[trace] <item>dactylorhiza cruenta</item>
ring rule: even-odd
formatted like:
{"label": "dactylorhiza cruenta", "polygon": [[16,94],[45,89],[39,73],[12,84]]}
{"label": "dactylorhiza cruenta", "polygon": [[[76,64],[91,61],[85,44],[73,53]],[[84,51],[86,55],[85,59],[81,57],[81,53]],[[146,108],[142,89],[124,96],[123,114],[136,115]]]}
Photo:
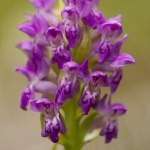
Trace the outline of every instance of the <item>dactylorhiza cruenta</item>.
{"label": "dactylorhiza cruenta", "polygon": [[[123,66],[131,64],[135,64],[134,58],[130,55],[126,53],[120,53],[121,48],[128,36],[127,33],[119,38],[123,31],[122,26],[120,22],[122,17],[121,15],[107,19],[104,17],[103,13],[98,10],[99,1],[97,0],[30,0],[31,4],[38,10],[34,15],[28,14],[24,14],[28,21],[18,26],[18,29],[28,35],[32,39],[23,41],[17,44],[17,47],[24,52],[28,59],[26,65],[15,68],[16,71],[22,74],[27,78],[29,82],[28,86],[24,89],[21,95],[20,106],[23,110],[27,110],[27,106],[29,105],[31,111],[40,113],[41,127],[42,127],[41,136],[44,137],[48,137],[52,142],[56,143],[52,149],[56,149],[57,144],[63,145],[66,150],[80,150],[84,145],[100,136],[105,136],[105,143],[109,143],[113,138],[117,138],[118,132],[118,127],[117,118],[125,114],[127,109],[122,103],[112,103],[113,94],[115,94],[123,76]],[[109,88],[110,90],[109,94],[101,95],[100,92],[103,88]],[[40,93],[40,99],[35,99],[35,93]]]}

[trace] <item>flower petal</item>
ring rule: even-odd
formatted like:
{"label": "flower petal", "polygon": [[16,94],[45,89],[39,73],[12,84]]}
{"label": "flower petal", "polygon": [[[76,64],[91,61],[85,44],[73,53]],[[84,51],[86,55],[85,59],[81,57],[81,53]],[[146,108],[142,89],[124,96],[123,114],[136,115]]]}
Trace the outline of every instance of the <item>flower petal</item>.
{"label": "flower petal", "polygon": [[57,0],[30,0],[30,1],[36,9],[41,9],[50,10],[56,1]]}
{"label": "flower petal", "polygon": [[73,98],[74,96],[74,91],[73,82],[71,81],[69,82],[65,83],[67,84],[62,84],[59,88],[56,94],[55,102],[59,105],[61,105],[69,98]]}
{"label": "flower petal", "polygon": [[84,24],[89,26],[90,28],[95,29],[97,28],[97,23],[95,19],[95,15],[93,11],[91,10],[87,16],[83,18],[82,19],[82,20]]}
{"label": "flower petal", "polygon": [[97,101],[96,105],[94,109],[101,114],[104,114],[106,110],[106,106],[107,108],[106,104],[106,100],[108,96],[106,93],[101,99],[102,100]]}
{"label": "flower petal", "polygon": [[59,69],[63,68],[63,64],[67,62],[71,61],[71,53],[70,49],[64,49],[63,45],[62,47],[60,47],[57,49],[53,49],[52,52],[52,57],[50,61],[50,62],[54,64],[54,63],[58,63],[57,64],[59,68]]}
{"label": "flower petal", "polygon": [[50,100],[45,98],[43,98],[39,100],[34,100],[30,102],[30,110],[37,112],[40,112],[46,114],[44,115],[49,114],[50,114],[50,113],[54,115],[55,115],[54,109],[58,111],[59,108],[58,108],[57,104],[56,104]]}
{"label": "flower petal", "polygon": [[49,42],[51,47],[56,48],[62,45],[63,45],[64,42],[62,33],[58,28],[54,27],[50,27],[50,29],[49,27],[45,34],[47,41]]}
{"label": "flower petal", "polygon": [[23,41],[17,44],[17,47],[25,51],[30,51],[28,52],[32,51],[33,47],[33,45],[34,43],[30,41],[25,40],[27,41]]}
{"label": "flower petal", "polygon": [[42,94],[52,95],[56,95],[55,94],[57,90],[57,85],[51,82],[47,81],[41,81],[43,80],[40,81],[33,86],[34,91]]}
{"label": "flower petal", "polygon": [[20,66],[16,68],[15,67],[15,71],[16,71],[22,74],[27,77],[29,81],[30,81],[37,77],[35,73],[30,67],[24,66]]}
{"label": "flower petal", "polygon": [[59,127],[59,131],[63,134],[66,133],[67,130],[65,125],[63,121],[60,119],[58,115],[56,117]]}
{"label": "flower petal", "polygon": [[109,80],[111,92],[112,94],[115,93],[118,87],[123,76],[123,70],[121,68],[117,68],[114,72],[109,78],[108,80]]}
{"label": "flower petal", "polygon": [[34,98],[34,94],[32,90],[28,87],[23,91],[23,92],[21,96],[20,106],[23,110],[27,110],[27,105],[28,107],[29,100]]}
{"label": "flower petal", "polygon": [[110,20],[106,22],[101,25],[102,30],[102,34],[103,34],[108,38],[115,38],[119,36],[122,32],[122,27],[120,23],[118,21],[114,20]]}
{"label": "flower petal", "polygon": [[78,102],[79,107],[83,108],[82,109],[82,111],[83,115],[87,115],[89,111],[89,110],[91,107],[95,107],[97,98],[98,98],[98,91],[92,93],[91,94],[89,90],[85,90],[82,95],[82,96]]}
{"label": "flower petal", "polygon": [[22,25],[18,26],[18,29],[25,33],[29,36],[31,37],[35,37],[37,33],[35,28],[32,23],[23,23],[25,24],[20,24]]}
{"label": "flower petal", "polygon": [[125,54],[121,54],[115,58],[115,59],[110,65],[113,67],[120,67],[130,64],[135,64],[135,60],[131,55],[124,53]]}
{"label": "flower petal", "polygon": [[108,114],[109,113],[112,113],[118,116],[120,116],[126,113],[127,109],[123,104],[111,104],[107,109]]}
{"label": "flower petal", "polygon": [[38,33],[44,34],[47,29],[49,28],[49,24],[48,23],[40,14],[36,13],[35,14],[33,18],[33,22],[35,26]]}
{"label": "flower petal", "polygon": [[110,62],[109,61],[105,61],[103,64],[97,63],[92,69],[92,71],[102,71],[106,72],[107,71],[112,73],[114,70],[114,68],[110,66]]}

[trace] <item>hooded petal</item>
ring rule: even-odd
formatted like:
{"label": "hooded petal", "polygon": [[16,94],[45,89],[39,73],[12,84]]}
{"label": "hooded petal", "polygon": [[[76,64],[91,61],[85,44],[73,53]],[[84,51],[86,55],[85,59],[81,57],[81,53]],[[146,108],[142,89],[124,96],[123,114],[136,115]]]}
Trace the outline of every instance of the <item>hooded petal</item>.
{"label": "hooded petal", "polygon": [[34,98],[34,94],[32,90],[32,89],[29,88],[31,87],[27,87],[23,92],[21,96],[20,106],[23,110],[27,110],[27,105],[28,107],[29,100]]}
{"label": "hooded petal", "polygon": [[89,75],[88,64],[88,60],[86,59],[81,65],[81,66],[75,62],[74,61],[70,61],[64,64],[63,67],[64,72],[68,73],[71,72],[69,73],[74,72],[75,72],[76,75],[80,78],[85,78]]}
{"label": "hooded petal", "polygon": [[63,18],[66,23],[71,25],[72,24],[76,24],[77,23],[79,19],[79,15],[76,9],[77,8],[75,8],[71,6],[66,6],[62,12],[61,13],[62,18]]}
{"label": "hooded petal", "polygon": [[110,113],[115,115],[120,116],[126,113],[127,109],[123,104],[111,104],[107,109],[107,113]]}
{"label": "hooded petal", "polygon": [[110,65],[113,67],[120,67],[130,64],[135,64],[135,60],[131,55],[127,54],[123,53],[125,54],[122,54],[118,55],[115,59]]}
{"label": "hooded petal", "polygon": [[51,47],[56,48],[61,47],[59,46],[63,45],[64,42],[62,33],[58,28],[54,27],[50,27],[50,29],[49,27],[45,34],[46,38],[49,43]]}
{"label": "hooded petal", "polygon": [[99,88],[99,86],[108,86],[108,84],[107,75],[105,73],[98,71],[94,72],[87,78],[86,85],[87,83],[88,87],[92,87],[90,86],[95,87],[95,89]]}
{"label": "hooded petal", "polygon": [[106,22],[101,25],[102,30],[102,34],[106,36],[104,37],[111,38],[115,38],[119,36],[122,32],[122,27],[120,23],[118,21],[114,20],[110,20]]}
{"label": "hooded petal", "polygon": [[46,115],[50,115],[48,114],[54,115],[50,117],[56,116],[55,115],[55,114],[54,110],[58,110],[58,106],[53,102],[52,101],[45,98],[43,98],[39,100],[34,100],[30,102],[30,110],[37,112],[40,112],[45,114]]}
{"label": "hooded petal", "polygon": [[42,80],[38,82],[33,86],[34,91],[42,94],[55,95],[56,91],[57,91],[57,87],[56,84],[53,83],[48,81],[42,81]]}

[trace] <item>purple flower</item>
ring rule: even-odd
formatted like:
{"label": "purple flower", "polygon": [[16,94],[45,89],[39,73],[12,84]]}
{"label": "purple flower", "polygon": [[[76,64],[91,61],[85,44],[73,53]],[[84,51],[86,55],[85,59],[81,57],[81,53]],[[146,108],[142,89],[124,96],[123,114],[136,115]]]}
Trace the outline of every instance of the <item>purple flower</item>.
{"label": "purple flower", "polygon": [[38,100],[34,100],[30,102],[30,109],[33,111],[43,113],[45,117],[44,124],[44,128],[42,129],[41,136],[44,137],[50,137],[51,141],[55,143],[59,141],[59,137],[58,136],[59,132],[63,134],[66,132],[66,128],[63,122],[60,120],[59,115],[59,107],[53,102],[52,101],[45,98]]}
{"label": "purple flower", "polygon": [[34,42],[37,44],[47,44],[47,42],[44,35],[46,30],[49,28],[49,24],[48,23],[42,16],[37,13],[36,12],[34,16],[33,16],[31,21],[20,25],[19,27],[18,25],[18,29],[25,33],[29,36],[33,38],[34,38]]}
{"label": "purple flower", "polygon": [[65,29],[66,37],[69,43],[68,46],[71,47],[76,47],[76,43],[78,39],[80,36],[78,21],[79,19],[79,15],[77,11],[74,7],[68,6],[66,6],[62,12],[61,14],[65,24],[64,23]]}
{"label": "purple flower", "polygon": [[78,10],[80,17],[81,18],[86,17],[89,13],[91,9],[90,5],[89,5],[88,1],[84,0],[70,0],[73,6]]}
{"label": "purple flower", "polygon": [[73,6],[74,7],[75,7],[78,12],[78,13],[84,24],[89,26],[90,28],[95,29],[102,23],[104,22],[104,18],[102,14],[103,13],[99,13],[101,12],[94,10],[96,9],[91,9],[98,5],[98,0],[86,0],[88,1],[82,0],[71,0],[71,2]]}
{"label": "purple flower", "polygon": [[118,37],[122,32],[122,28],[121,24],[118,21],[111,19],[101,25],[101,32],[102,36],[100,40],[100,42],[98,46],[95,50],[95,53],[99,54],[98,55],[98,59],[99,63],[104,63],[104,61],[108,59],[110,57],[111,53],[111,52],[113,49],[113,43],[112,43],[114,38]]}
{"label": "purple flower", "polygon": [[32,53],[37,53],[39,55],[43,56],[47,55],[48,51],[45,45],[36,44],[35,42],[31,42],[31,41],[26,40],[24,41],[23,41],[17,44],[17,47],[21,49],[26,54],[29,59],[30,59],[30,57],[34,54]]}
{"label": "purple flower", "polygon": [[111,98],[109,98],[107,104],[106,101],[108,95],[106,93],[101,100],[97,101],[96,105],[95,110],[102,115],[102,117],[96,118],[91,127],[90,131],[95,130],[93,129],[102,127],[100,134],[100,136],[105,136],[105,142],[108,143],[114,138],[117,138],[118,130],[118,128],[117,117],[122,115],[126,113],[127,109],[123,104],[115,103],[117,104],[111,104]]}
{"label": "purple flower", "polygon": [[75,94],[79,94],[78,93],[80,89],[80,85],[79,80],[84,82],[86,79],[88,75],[88,62],[86,59],[81,65],[81,66],[77,64],[78,63],[72,61],[70,62],[65,63],[63,66],[63,70],[65,73],[64,77],[62,79],[59,87],[57,91],[55,101],[58,105],[62,105],[68,98],[74,98]]}
{"label": "purple flower", "polygon": [[61,68],[62,68],[63,64],[71,60],[71,55],[70,48],[69,50],[67,46],[65,49],[64,42],[62,33],[58,28],[54,27],[50,27],[46,32],[46,36],[45,34],[47,40],[52,48],[52,54],[51,63],[57,63],[58,67]]}
{"label": "purple flower", "polygon": [[82,108],[83,115],[87,115],[89,111],[90,107],[94,107],[99,96],[99,89],[100,87],[104,87],[108,86],[107,75],[99,71],[93,73],[87,78],[86,83],[86,85],[84,90],[82,96],[78,102],[79,107],[83,107]]}
{"label": "purple flower", "polygon": [[47,76],[49,72],[50,66],[49,68],[48,60],[47,62],[46,58],[39,57],[38,55],[35,55],[33,58],[28,60],[27,66],[21,66],[14,69],[18,72],[19,72],[25,76],[26,76],[30,83],[27,88],[23,91],[21,98],[20,107],[25,110],[27,109],[28,101],[34,98],[34,92],[37,92],[43,94],[47,94],[54,95],[57,89],[57,86],[53,83],[48,81],[44,81],[43,78]]}
{"label": "purple flower", "polygon": [[[111,49],[110,49],[109,53],[103,63],[97,63],[93,68],[93,70],[98,70],[111,72],[113,73],[109,78],[110,87],[112,95],[116,91],[123,76],[123,71],[121,67],[129,64],[134,64],[135,62],[135,60],[131,55],[127,54],[120,54],[121,47],[125,40],[126,40],[128,36],[127,34],[122,37],[122,38],[118,40],[113,44]],[[119,15],[118,18],[120,18]]]}
{"label": "purple flower", "polygon": [[30,0],[30,1],[33,5],[38,11],[40,15],[44,17],[44,19],[51,22],[51,23],[56,25],[59,21],[58,22],[58,17],[55,16],[52,11],[53,9],[53,5],[55,4],[56,0]]}
{"label": "purple flower", "polygon": [[[127,34],[125,35],[120,39],[115,42],[112,46],[112,48],[109,54],[110,54],[103,63],[98,63],[93,67],[93,71],[95,70],[99,70],[104,71],[113,72],[113,69],[110,65],[111,61],[113,61],[120,53],[121,48],[126,39],[127,39],[128,35]],[[90,51],[98,51],[97,46],[99,43],[98,39],[97,41],[93,43],[92,50]],[[92,53],[93,54],[89,57],[93,57],[94,54]]]}
{"label": "purple flower", "polygon": [[[86,25],[87,25],[93,29],[96,29],[97,28],[97,24],[96,20],[97,18],[95,18],[99,16],[95,16],[94,12],[91,10],[90,10],[89,14],[86,16],[82,18],[83,23]],[[99,19],[100,18],[98,18],[98,19]]]}
{"label": "purple flower", "polygon": [[110,87],[112,95],[114,92],[115,94],[115,90],[116,91],[121,80],[123,76],[123,71],[121,67],[124,66],[131,64],[135,64],[135,60],[131,55],[127,54],[123,53],[125,54],[121,54],[116,57],[110,64],[111,67],[114,68],[114,72],[113,73],[109,78]]}

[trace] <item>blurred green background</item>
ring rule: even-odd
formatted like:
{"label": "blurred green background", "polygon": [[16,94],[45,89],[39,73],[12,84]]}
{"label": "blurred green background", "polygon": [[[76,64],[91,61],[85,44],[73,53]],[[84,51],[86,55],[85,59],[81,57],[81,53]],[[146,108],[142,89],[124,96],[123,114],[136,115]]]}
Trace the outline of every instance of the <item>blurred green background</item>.
{"label": "blurred green background", "polygon": [[[128,66],[124,68],[124,77],[116,94],[113,99],[114,102],[119,102],[123,103],[127,106],[128,110],[127,114],[124,116],[119,118],[119,132],[118,139],[112,141],[109,145],[104,144],[104,138],[102,137],[84,147],[83,150],[150,150],[150,77],[150,0],[101,0],[100,9],[104,14],[106,18],[107,18],[121,14],[123,15],[122,23],[124,31],[124,35],[126,33],[130,36],[123,46],[122,51],[131,54],[136,60],[136,65]],[[17,66],[24,65],[26,61],[25,55],[15,47],[16,43],[24,39],[28,39],[28,37],[16,29],[18,25],[25,21],[23,14],[28,13],[32,14],[36,11],[28,1],[29,0],[0,0],[0,149],[7,150],[50,150],[52,144],[49,140],[45,139],[40,136],[41,131],[39,121],[39,115],[30,111],[24,112],[19,108],[20,95],[27,83],[26,79],[22,76],[14,72],[13,69]]]}

